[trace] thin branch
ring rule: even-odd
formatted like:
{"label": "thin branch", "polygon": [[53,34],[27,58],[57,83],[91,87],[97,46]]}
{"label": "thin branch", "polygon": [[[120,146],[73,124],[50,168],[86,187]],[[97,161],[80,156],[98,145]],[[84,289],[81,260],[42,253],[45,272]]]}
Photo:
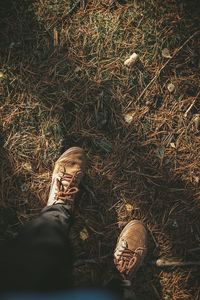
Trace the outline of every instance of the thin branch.
{"label": "thin branch", "polygon": [[161,268],[164,267],[174,267],[191,266],[200,266],[200,261],[176,261],[164,259],[158,259],[158,260],[151,262],[151,264]]}
{"label": "thin branch", "polygon": [[200,94],[200,89],[192,103],[189,107],[184,114],[184,117],[187,117],[188,114],[195,104],[196,100],[199,96]]}

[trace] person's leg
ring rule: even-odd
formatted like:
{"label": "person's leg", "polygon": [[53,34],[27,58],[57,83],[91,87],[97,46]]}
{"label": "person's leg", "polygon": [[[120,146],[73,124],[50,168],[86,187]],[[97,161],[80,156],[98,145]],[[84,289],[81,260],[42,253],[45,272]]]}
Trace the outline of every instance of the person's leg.
{"label": "person's leg", "polygon": [[[1,266],[3,281],[1,288],[6,291],[33,290],[37,290],[39,291],[69,287],[71,283],[70,277],[66,277],[71,274],[72,266],[72,250],[67,236],[69,229],[69,223],[70,219],[65,218],[62,222],[58,221],[59,216],[63,214],[60,210],[65,210],[65,206],[61,204],[54,204],[49,210],[44,212],[35,220],[25,225],[23,229],[16,238],[8,243],[1,252]],[[56,212],[58,217],[53,216]],[[66,210],[66,217],[69,213]]]}
{"label": "person's leg", "polygon": [[44,291],[62,289],[68,289],[71,285],[71,278],[73,259],[72,252],[68,237],[74,204],[74,200],[77,193],[79,185],[84,173],[85,167],[85,155],[82,149],[73,147],[66,151],[58,160],[55,165],[49,198],[46,206],[42,211],[39,217],[25,225],[23,229],[17,237],[2,249],[0,258],[1,270],[1,291],[23,291],[27,290],[38,291]]}

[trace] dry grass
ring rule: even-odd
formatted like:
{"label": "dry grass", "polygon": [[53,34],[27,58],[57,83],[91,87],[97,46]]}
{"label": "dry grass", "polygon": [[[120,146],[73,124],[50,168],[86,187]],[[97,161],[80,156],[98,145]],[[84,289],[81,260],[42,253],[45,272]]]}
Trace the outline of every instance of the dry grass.
{"label": "dry grass", "polygon": [[[182,260],[199,260],[200,244],[200,205],[199,182],[200,178],[199,95],[199,60],[200,46],[198,21],[199,15],[198,1],[138,1],[112,1],[117,3],[109,7],[109,1],[85,0],[69,15],[73,1],[42,0],[33,2],[9,0],[2,11],[1,66],[1,85],[2,97],[0,109],[1,121],[1,163],[0,168],[1,240],[12,236],[18,229],[19,225],[36,216],[46,200],[54,161],[64,149],[73,145],[80,145],[87,151],[89,161],[88,172],[83,185],[74,225],[73,238],[78,257],[83,262],[76,265],[75,274],[77,286],[104,283],[115,275],[112,263],[112,254],[119,231],[132,218],[143,219],[149,231],[149,252],[147,263],[139,273],[134,283],[134,287],[140,299],[199,299],[199,267],[173,268],[165,270],[159,269],[148,263],[160,257],[175,258]],[[159,70],[167,62],[160,53],[166,46],[173,55],[194,32],[195,34],[169,62],[159,75]],[[135,51],[140,55],[140,62],[130,70],[123,65],[124,60]],[[80,241],[79,232],[86,227],[90,237],[85,241]],[[128,126],[123,117],[128,112],[132,114],[132,122]],[[170,94],[166,87],[172,81],[176,90]],[[154,83],[140,96],[149,82],[158,75]]]}

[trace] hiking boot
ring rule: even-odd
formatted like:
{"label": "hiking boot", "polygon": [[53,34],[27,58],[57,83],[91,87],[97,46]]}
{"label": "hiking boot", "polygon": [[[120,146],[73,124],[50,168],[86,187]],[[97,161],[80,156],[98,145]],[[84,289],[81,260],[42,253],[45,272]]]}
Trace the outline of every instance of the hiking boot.
{"label": "hiking boot", "polygon": [[72,147],[63,153],[56,162],[55,165],[52,177],[52,181],[51,186],[48,202],[47,201],[47,206],[59,203],[67,204],[71,207],[73,207],[75,197],[79,190],[79,185],[83,177],[85,170],[86,161],[86,157],[83,149],[78,147]]}
{"label": "hiking boot", "polygon": [[137,220],[133,220],[128,223],[122,231],[119,237],[114,254],[114,263],[116,267],[122,276],[126,280],[132,280],[135,273],[142,264],[147,251],[147,233],[143,223]]}

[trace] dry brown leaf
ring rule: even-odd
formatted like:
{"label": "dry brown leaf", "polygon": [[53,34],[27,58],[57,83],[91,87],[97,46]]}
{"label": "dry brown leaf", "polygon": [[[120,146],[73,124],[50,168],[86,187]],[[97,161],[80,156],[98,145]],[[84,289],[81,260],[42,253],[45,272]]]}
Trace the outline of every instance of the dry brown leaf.
{"label": "dry brown leaf", "polygon": [[193,119],[195,126],[195,127],[197,131],[199,130],[200,120],[200,114],[195,114]]}
{"label": "dry brown leaf", "polygon": [[162,51],[162,56],[165,58],[170,58],[173,56],[171,56],[168,48],[164,48]]}
{"label": "dry brown leaf", "polygon": [[32,167],[30,163],[28,162],[22,164],[22,168],[26,170],[27,171],[31,171],[32,169]]}
{"label": "dry brown leaf", "polygon": [[199,184],[200,180],[198,176],[193,176],[194,182],[198,184]]}
{"label": "dry brown leaf", "polygon": [[85,240],[89,238],[89,234],[86,228],[85,227],[81,230],[83,231],[80,231],[80,239],[84,241]]}
{"label": "dry brown leaf", "polygon": [[132,110],[131,112],[129,112],[125,114],[124,115],[124,120],[127,121],[125,122],[129,124],[133,121],[134,113]]}
{"label": "dry brown leaf", "polygon": [[170,143],[170,145],[172,148],[176,148],[176,147],[175,143],[171,142],[173,143]]}
{"label": "dry brown leaf", "polygon": [[133,205],[129,204],[131,203],[126,203],[126,206],[125,204],[127,212],[131,213],[133,210]]}

